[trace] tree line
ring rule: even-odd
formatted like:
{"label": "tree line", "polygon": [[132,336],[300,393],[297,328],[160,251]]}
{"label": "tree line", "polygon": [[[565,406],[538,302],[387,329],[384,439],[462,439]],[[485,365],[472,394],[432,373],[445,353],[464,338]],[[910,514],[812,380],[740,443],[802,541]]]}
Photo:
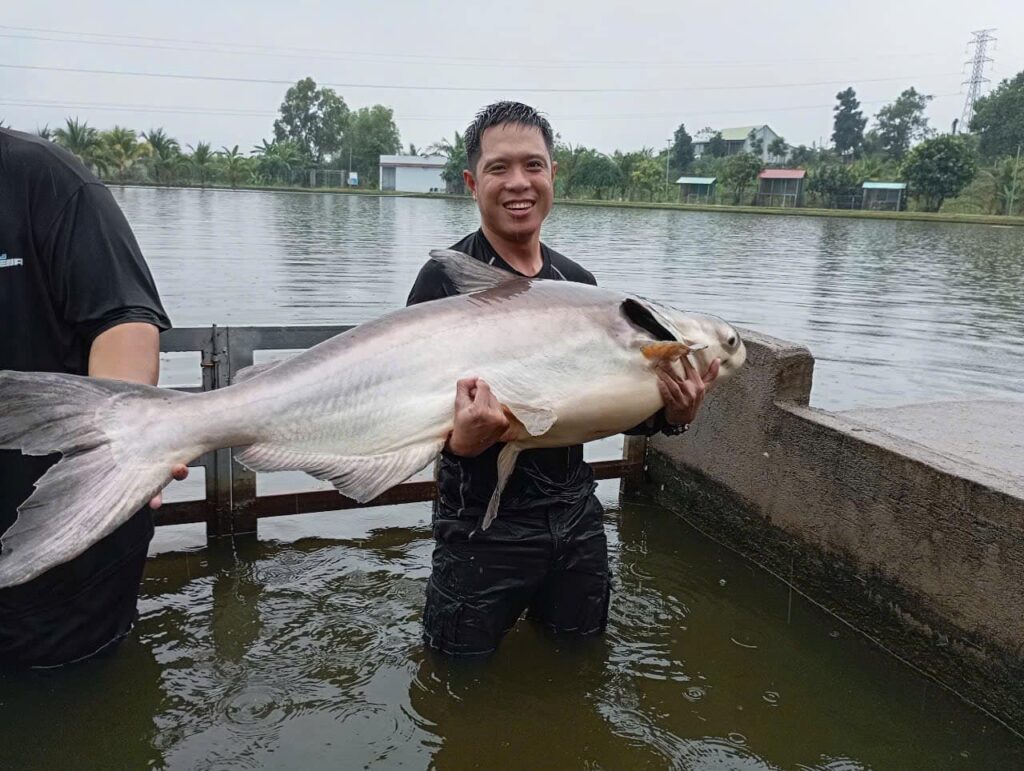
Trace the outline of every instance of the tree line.
{"label": "tree line", "polygon": [[[789,145],[779,136],[766,149],[752,132],[747,151],[730,155],[721,133],[707,127],[698,132],[705,151],[695,158],[694,139],[683,124],[676,129],[671,145],[659,150],[650,147],[606,153],[556,137],[555,158],[559,166],[555,195],[564,198],[634,201],[673,201],[679,196],[673,180],[684,174],[718,179],[718,203],[751,203],[758,174],[766,165],[807,169],[809,204],[830,207],[854,206],[864,181],[906,181],[917,208],[937,212],[944,204],[957,210],[1006,214],[1015,203],[1022,209],[1016,187],[1024,187],[1024,160],[1018,159],[1018,148],[1024,145],[1024,75],[1023,71],[978,100],[969,126],[955,126],[941,135],[930,126],[925,111],[932,97],[910,87],[876,113],[871,127],[852,86],[836,94],[830,146]],[[379,155],[401,153],[403,147],[392,109],[382,104],[351,110],[340,95],[306,77],[287,90],[269,137],[245,153],[236,146],[215,149],[206,141],[184,147],[161,128],[140,132],[119,125],[103,132],[71,117],[62,128],[37,132],[74,152],[106,180],[172,184],[272,185],[344,187],[348,171],[358,172],[360,187],[377,187]],[[448,159],[442,174],[450,193],[464,193],[462,174],[467,165],[464,138],[458,131],[420,151],[410,144],[408,154],[441,154]],[[770,162],[763,162],[765,148]]]}

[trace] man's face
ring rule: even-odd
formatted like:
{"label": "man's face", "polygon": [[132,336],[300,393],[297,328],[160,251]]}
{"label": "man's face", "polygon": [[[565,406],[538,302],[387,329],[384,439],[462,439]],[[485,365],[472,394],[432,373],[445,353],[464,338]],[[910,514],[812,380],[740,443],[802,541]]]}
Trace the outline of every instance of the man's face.
{"label": "man's face", "polygon": [[551,159],[539,128],[510,123],[491,127],[485,130],[481,138],[481,156],[473,172],[464,172],[465,182],[477,200],[483,224],[490,230],[509,241],[525,241],[539,233],[542,223],[550,211],[553,199],[553,184],[557,166]]}

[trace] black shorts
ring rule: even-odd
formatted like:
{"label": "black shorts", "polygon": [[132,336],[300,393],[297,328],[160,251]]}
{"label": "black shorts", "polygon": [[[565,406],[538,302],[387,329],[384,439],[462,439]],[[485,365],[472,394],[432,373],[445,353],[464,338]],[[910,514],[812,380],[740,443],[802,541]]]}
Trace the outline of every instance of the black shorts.
{"label": "black shorts", "polygon": [[478,529],[479,517],[461,518],[439,507],[435,512],[433,526],[436,544],[433,554],[433,571],[427,586],[424,619],[424,643],[449,655],[477,655],[491,653],[523,613],[554,631],[588,635],[604,631],[607,621],[610,586],[607,547],[601,503],[592,494],[574,504],[555,504],[546,509],[526,514],[500,514],[486,531]]}
{"label": "black shorts", "polygon": [[114,644],[129,632],[136,618],[139,589],[149,545],[154,531],[151,511],[147,507],[134,515],[128,522],[72,560],[57,566],[27,583],[0,590],[0,668],[15,668],[59,666],[89,657]]}

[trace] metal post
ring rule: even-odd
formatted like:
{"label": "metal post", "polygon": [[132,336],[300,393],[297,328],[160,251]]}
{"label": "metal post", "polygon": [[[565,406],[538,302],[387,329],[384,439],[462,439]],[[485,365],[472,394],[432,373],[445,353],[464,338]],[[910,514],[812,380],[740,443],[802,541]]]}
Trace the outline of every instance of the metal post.
{"label": "metal post", "polygon": [[[230,454],[231,502],[232,517],[231,524],[231,534],[257,533],[257,520],[254,509],[256,494],[256,473],[237,463],[233,450],[227,450]],[[227,328],[228,350],[227,363],[228,381],[222,385],[233,384],[237,371],[254,364],[254,341],[248,330]]]}
{"label": "metal post", "polygon": [[[231,499],[231,448],[225,448],[214,451],[213,479],[207,478],[207,497],[213,499],[213,506],[207,521],[207,539],[222,536],[229,536],[233,533]],[[214,325],[212,332],[212,366],[205,370],[212,378],[213,388],[220,388],[229,384],[228,329]]]}
{"label": "metal post", "polygon": [[648,443],[648,437],[640,435],[636,436],[625,436],[623,450],[623,459],[633,465],[630,471],[623,475],[620,488],[620,495],[625,498],[633,497],[637,495],[646,478],[646,469],[645,465]]}

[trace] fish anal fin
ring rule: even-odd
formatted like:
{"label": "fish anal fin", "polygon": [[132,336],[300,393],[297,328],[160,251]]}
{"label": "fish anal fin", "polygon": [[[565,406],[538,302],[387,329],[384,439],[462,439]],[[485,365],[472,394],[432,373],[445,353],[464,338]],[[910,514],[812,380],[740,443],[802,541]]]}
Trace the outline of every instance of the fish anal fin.
{"label": "fish anal fin", "polygon": [[380,454],[363,456],[346,456],[305,451],[271,444],[257,444],[248,446],[235,457],[245,467],[258,472],[301,470],[318,479],[331,482],[339,492],[361,503],[370,501],[429,465],[442,449],[445,440],[439,439]]}
{"label": "fish anal fin", "polygon": [[522,448],[513,442],[505,445],[499,453],[497,460],[497,482],[486,510],[481,527],[482,530],[486,530],[496,518],[502,492],[515,466],[516,460]]}

